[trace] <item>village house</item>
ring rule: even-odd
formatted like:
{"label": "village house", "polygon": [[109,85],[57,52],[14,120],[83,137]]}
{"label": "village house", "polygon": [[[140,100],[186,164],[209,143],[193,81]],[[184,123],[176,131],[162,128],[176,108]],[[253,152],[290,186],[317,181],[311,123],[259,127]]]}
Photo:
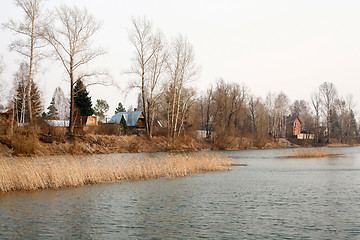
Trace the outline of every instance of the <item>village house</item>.
{"label": "village house", "polygon": [[117,113],[113,116],[111,118],[108,123],[112,123],[119,124],[125,123],[127,128],[134,129],[145,129],[145,118],[142,112],[143,111],[131,111],[129,112],[121,112]]}
{"label": "village house", "polygon": [[296,138],[302,140],[310,139],[314,139],[315,135],[315,134],[304,132],[306,131],[302,131],[302,128],[300,119],[296,116],[291,116],[293,117],[288,117],[286,121],[286,137],[289,138]]}
{"label": "village house", "polygon": [[[82,116],[78,118],[75,117],[74,126],[76,129],[82,131],[86,131],[93,127],[97,127],[98,126],[97,117],[95,116]],[[44,120],[48,128],[49,126],[48,132],[54,134],[62,134],[67,132],[68,130],[69,124],[70,126],[69,120]]]}
{"label": "village house", "polygon": [[9,132],[9,127],[12,123],[13,119],[13,110],[11,109],[0,109],[0,134],[7,134],[8,130]]}
{"label": "village house", "polygon": [[300,119],[296,116],[291,116],[286,119],[286,137],[289,138],[297,138],[298,135],[301,134],[301,123]]}
{"label": "village house", "polygon": [[0,125],[11,125],[13,118],[13,113],[12,109],[0,109]]}
{"label": "village house", "polygon": [[82,116],[80,117],[75,117],[75,127],[87,127],[98,126],[97,116]]}

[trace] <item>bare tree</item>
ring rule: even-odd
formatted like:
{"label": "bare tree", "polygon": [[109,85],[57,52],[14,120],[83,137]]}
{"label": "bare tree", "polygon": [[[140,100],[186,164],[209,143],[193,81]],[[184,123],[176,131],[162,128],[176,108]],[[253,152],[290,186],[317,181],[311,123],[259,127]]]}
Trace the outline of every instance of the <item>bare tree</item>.
{"label": "bare tree", "polygon": [[[332,135],[338,138],[343,143],[348,143],[351,139],[352,138],[356,136],[356,122],[354,118],[353,105],[353,99],[352,95],[348,95],[346,98],[342,98],[336,99],[334,109],[333,111],[336,111],[337,120],[336,122],[332,122],[332,129],[336,129],[340,131],[336,133],[333,132]],[[333,116],[336,113],[332,113]]]}
{"label": "bare tree", "polygon": [[217,81],[217,84],[213,94],[215,110],[214,121],[216,122],[217,130],[218,134],[224,133],[226,135],[240,129],[240,116],[239,116],[245,105],[245,101],[246,91],[245,87],[239,84],[235,83],[226,83],[221,79]]}
{"label": "bare tree", "polygon": [[199,103],[200,123],[200,127],[201,129],[206,131],[206,138],[210,138],[212,134],[211,133],[213,130],[215,113],[214,108],[214,93],[213,86],[210,86],[207,91],[206,94],[199,99]]}
{"label": "bare tree", "polygon": [[41,49],[45,46],[44,41],[42,41],[41,34],[42,36],[41,30],[44,23],[41,12],[42,4],[43,0],[15,0],[16,5],[23,10],[25,16],[23,21],[17,21],[11,20],[7,23],[3,24],[3,26],[12,31],[21,37],[15,41],[10,44],[10,50],[18,52],[21,55],[28,59],[28,65],[29,69],[28,73],[27,82],[28,87],[27,88],[28,109],[30,120],[30,124],[33,124],[33,119],[32,108],[30,98],[31,98],[32,84],[34,72],[35,67],[38,62],[43,56]]}
{"label": "bare tree", "polygon": [[196,97],[195,99],[196,94],[195,90],[192,88],[184,88],[182,92],[182,98],[181,96],[182,101],[180,102],[179,121],[179,125],[177,135],[178,137],[183,131],[184,133],[187,126],[192,125],[191,121],[190,112],[196,101]]}
{"label": "bare tree", "polygon": [[310,106],[308,102],[304,100],[295,100],[291,106],[290,107],[291,115],[299,117],[299,118],[301,122],[301,126],[302,130],[309,132],[311,131],[313,132],[314,131],[313,126],[314,128],[314,120],[312,115]]}
{"label": "bare tree", "polygon": [[[14,75],[14,94],[12,98],[14,106],[15,114],[18,122],[23,124],[29,121],[30,115],[27,105],[28,106],[30,105],[26,96],[29,87],[27,84],[27,80],[29,68],[26,62],[21,63],[18,71]],[[31,111],[34,117],[38,117],[43,109],[42,106],[40,93],[37,86],[35,82],[32,82],[31,91],[31,98],[30,98],[32,109],[31,107]]]}
{"label": "bare tree", "polygon": [[336,98],[337,98],[337,91],[333,83],[325,82],[319,86],[319,91],[322,107],[323,112],[326,120],[327,140],[327,144],[328,143],[330,142],[331,126],[331,118],[330,120],[331,115],[331,111],[334,106]]}
{"label": "bare tree", "polygon": [[166,67],[166,62],[168,57],[168,53],[166,48],[166,44],[163,36],[161,33],[157,33],[154,37],[153,42],[153,50],[154,54],[150,62],[150,69],[149,73],[150,73],[148,84],[148,88],[149,94],[147,102],[148,124],[149,136],[152,137],[155,118],[156,109],[158,106],[163,89],[160,89],[161,85],[161,81],[163,73]]}
{"label": "bare tree", "polygon": [[165,65],[167,57],[167,53],[165,41],[163,35],[159,32],[154,34],[152,30],[152,23],[144,17],[139,19],[131,18],[133,29],[129,33],[129,38],[136,50],[135,55],[134,64],[129,73],[138,76],[130,85],[130,88],[139,88],[141,93],[140,97],[142,110],[145,116],[146,131],[150,138],[152,134],[155,115],[155,106],[159,99],[159,92],[160,80],[165,68]]}
{"label": "bare tree", "polygon": [[58,59],[64,67],[69,77],[70,85],[70,114],[69,135],[73,135],[74,121],[74,112],[75,108],[74,103],[74,95],[75,97],[74,87],[77,82],[87,80],[87,86],[94,84],[105,83],[95,79],[100,75],[106,74],[98,71],[85,71],[84,67],[90,62],[99,56],[105,54],[104,50],[91,48],[92,38],[96,32],[100,29],[100,24],[93,16],[88,13],[86,9],[82,10],[76,7],[71,8],[65,5],[62,5],[56,9],[55,17],[55,21],[50,24],[46,29],[44,36],[47,41],[51,44]]}
{"label": "bare tree", "polygon": [[260,147],[264,146],[267,138],[268,132],[268,113],[260,97],[255,97],[254,95],[250,95],[248,98],[247,105],[247,111],[246,111],[248,118],[250,121],[249,127],[250,129],[252,134],[252,138],[255,146]]}
{"label": "bare tree", "polygon": [[248,109],[247,113],[248,117],[250,120],[251,124],[250,126],[252,131],[256,132],[258,128],[258,126],[257,121],[259,117],[258,115],[260,111],[259,112],[259,107],[261,104],[261,99],[252,95],[251,94],[248,98],[248,104],[247,102]]}
{"label": "bare tree", "polygon": [[[5,91],[5,84],[3,82],[2,78],[0,77],[0,100],[1,102],[5,96],[6,95],[2,93]],[[0,76],[1,76],[1,75],[3,72],[5,68],[5,66],[3,62],[3,58],[0,54]]]}
{"label": "bare tree", "polygon": [[289,99],[285,93],[281,92],[278,94],[269,93],[266,99],[267,106],[269,113],[269,129],[271,134],[276,138],[281,137],[285,137],[286,131],[286,118],[289,112]]}
{"label": "bare tree", "polygon": [[321,99],[320,92],[316,91],[314,91],[311,95],[311,103],[314,110],[315,118],[315,122],[314,126],[315,130],[315,138],[317,144],[319,142],[320,132],[320,122],[321,104]]}
{"label": "bare tree", "polygon": [[27,88],[28,73],[29,69],[27,63],[21,63],[19,67],[19,69],[14,75],[14,90],[13,103],[15,112],[14,113],[15,118],[18,123],[23,124],[25,123],[26,106],[28,105],[26,96]]}
{"label": "bare tree", "polygon": [[170,88],[171,98],[170,102],[171,106],[170,111],[170,120],[169,118],[170,126],[169,131],[169,136],[174,140],[179,130],[179,117],[181,106],[182,92],[187,83],[193,79],[195,75],[199,72],[199,68],[195,65],[195,58],[192,46],[185,37],[179,35],[172,44],[167,62],[167,67],[169,71],[170,79]]}
{"label": "bare tree", "polygon": [[273,137],[274,138],[278,135],[277,132],[277,130],[275,122],[277,112],[276,111],[275,102],[276,94],[271,92],[268,92],[268,93],[265,100],[267,110],[269,115],[268,126],[268,131]]}
{"label": "bare tree", "polygon": [[69,118],[69,111],[68,113],[69,105],[69,100],[65,95],[63,91],[60,87],[57,87],[54,92],[53,96],[55,108],[56,108],[58,112],[58,116],[59,120],[65,120]]}

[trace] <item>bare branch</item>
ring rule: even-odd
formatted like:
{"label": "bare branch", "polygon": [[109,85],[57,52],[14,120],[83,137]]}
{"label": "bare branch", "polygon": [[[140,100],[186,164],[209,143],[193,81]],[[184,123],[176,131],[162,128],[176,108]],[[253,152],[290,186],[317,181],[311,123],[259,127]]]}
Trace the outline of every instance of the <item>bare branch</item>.
{"label": "bare branch", "polygon": [[58,59],[61,62],[69,76],[70,84],[70,103],[70,121],[69,134],[73,134],[74,120],[74,94],[75,96],[74,87],[78,81],[83,81],[86,87],[97,84],[105,85],[109,85],[109,77],[108,73],[101,71],[87,71],[84,67],[90,62],[101,55],[105,54],[104,50],[91,48],[91,37],[99,30],[100,26],[97,20],[84,9],[80,9],[76,7],[70,8],[65,5],[61,5],[56,11],[55,20],[45,28],[44,34],[44,38],[51,44]]}

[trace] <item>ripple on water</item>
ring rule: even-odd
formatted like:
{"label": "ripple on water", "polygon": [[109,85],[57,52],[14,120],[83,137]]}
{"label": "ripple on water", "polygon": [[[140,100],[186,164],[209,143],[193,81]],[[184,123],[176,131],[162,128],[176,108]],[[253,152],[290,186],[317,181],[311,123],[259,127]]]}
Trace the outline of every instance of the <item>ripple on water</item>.
{"label": "ripple on water", "polygon": [[167,239],[171,238],[186,239],[208,238],[213,239],[353,239],[360,238],[360,203],[359,199],[360,189],[360,154],[351,149],[351,153],[342,158],[336,159],[309,159],[302,161],[295,159],[279,159],[273,156],[286,155],[286,150],[242,151],[225,152],[233,157],[234,161],[248,163],[248,167],[234,167],[233,171],[198,174],[184,178],[168,179],[157,179],[146,181],[96,185],[79,188],[21,193],[13,193],[0,196],[0,238],[15,238],[96,239]]}

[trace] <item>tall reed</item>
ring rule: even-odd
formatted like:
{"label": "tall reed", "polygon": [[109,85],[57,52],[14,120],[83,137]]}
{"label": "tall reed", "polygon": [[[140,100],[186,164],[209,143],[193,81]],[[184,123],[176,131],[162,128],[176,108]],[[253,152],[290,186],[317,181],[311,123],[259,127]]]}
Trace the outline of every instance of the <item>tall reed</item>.
{"label": "tall reed", "polygon": [[113,155],[106,155],[102,157],[96,156],[68,156],[48,157],[26,158],[0,158],[0,192],[5,192],[22,190],[53,189],[82,186],[87,184],[91,184],[125,180],[136,180],[163,177],[181,177],[189,174],[208,171],[220,171],[229,170],[232,163],[231,159],[225,156],[218,154],[179,154],[177,155],[164,155],[155,157],[145,156],[126,156],[120,157]]}
{"label": "tall reed", "polygon": [[292,155],[288,156],[285,157],[290,158],[315,158],[326,157],[343,155],[344,154],[334,152],[334,151],[328,149],[320,148],[299,148],[301,149],[296,149],[292,151]]}

